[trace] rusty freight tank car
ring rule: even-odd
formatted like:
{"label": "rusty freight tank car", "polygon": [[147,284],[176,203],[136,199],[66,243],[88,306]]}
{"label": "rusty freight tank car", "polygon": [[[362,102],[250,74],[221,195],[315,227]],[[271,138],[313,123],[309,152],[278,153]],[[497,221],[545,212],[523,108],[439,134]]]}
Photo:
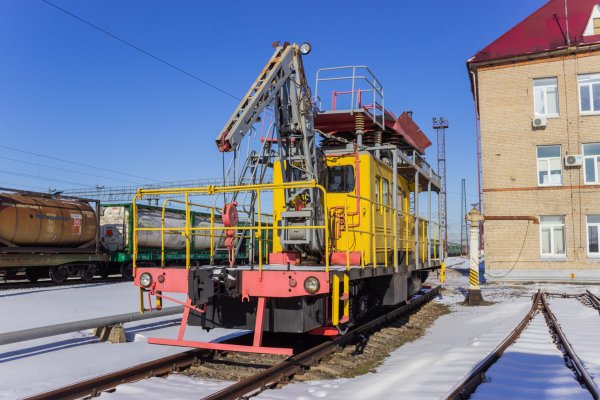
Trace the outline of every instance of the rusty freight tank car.
{"label": "rusty freight tank car", "polygon": [[44,276],[48,276],[56,282],[62,282],[70,276],[80,276],[85,279],[92,279],[98,264],[109,261],[109,256],[100,251],[99,240],[98,202],[94,200],[64,197],[42,193],[18,191],[2,188],[3,193],[0,193],[0,271],[5,278],[11,278],[23,270],[28,279],[35,281]]}

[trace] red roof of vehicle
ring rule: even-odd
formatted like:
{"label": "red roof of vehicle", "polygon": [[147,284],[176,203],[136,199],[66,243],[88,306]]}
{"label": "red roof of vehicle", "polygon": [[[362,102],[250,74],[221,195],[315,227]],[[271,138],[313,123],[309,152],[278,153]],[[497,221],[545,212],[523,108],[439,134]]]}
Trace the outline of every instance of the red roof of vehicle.
{"label": "red roof of vehicle", "polygon": [[567,47],[566,30],[565,5],[566,1],[568,6],[568,23],[571,45],[582,45],[600,42],[600,35],[588,36],[583,36],[586,27],[595,5],[600,5],[599,0],[551,0],[475,55],[468,63],[474,63],[544,52],[561,49]]}

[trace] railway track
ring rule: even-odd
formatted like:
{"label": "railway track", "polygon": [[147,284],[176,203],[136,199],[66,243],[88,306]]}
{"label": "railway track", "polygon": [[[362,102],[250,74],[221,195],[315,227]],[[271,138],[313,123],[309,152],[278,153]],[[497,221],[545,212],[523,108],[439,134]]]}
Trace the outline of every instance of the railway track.
{"label": "railway track", "polygon": [[[589,372],[571,344],[548,302],[549,296],[559,296],[565,298],[576,298],[581,301],[584,297],[594,304],[592,299],[599,300],[590,292],[578,295],[549,294],[539,291],[533,298],[531,309],[523,319],[512,332],[455,387],[446,399],[457,400],[468,399],[477,394],[476,390],[482,385],[490,382],[487,374],[491,367],[502,358],[506,350],[516,345],[518,339],[524,337],[529,329],[535,331],[524,340],[530,347],[534,341],[547,340],[547,335],[539,333],[541,321],[535,319],[543,317],[556,346],[563,353],[564,365],[570,368],[581,386],[586,388],[593,399],[600,399],[600,391]],[[521,370],[524,364],[511,366],[516,370]],[[530,368],[538,368],[543,369],[544,365],[531,365]],[[519,386],[517,382],[508,378],[512,385]],[[504,393],[503,396],[511,397],[509,393]],[[529,371],[530,375],[534,373],[533,369]],[[551,388],[545,388],[550,393]]]}
{"label": "railway track", "polygon": [[[329,355],[348,345],[359,342],[371,333],[396,320],[413,312],[434,298],[441,291],[439,286],[428,291],[412,301],[387,313],[356,327],[344,335],[312,347],[292,357],[276,363],[272,366],[263,368],[260,372],[253,374],[226,388],[205,398],[207,399],[234,399],[245,398],[256,394],[263,390],[288,381],[295,375],[303,372]],[[208,362],[215,357],[215,352],[204,350],[191,350],[145,363],[98,377],[26,398],[32,400],[52,398],[57,399],[74,399],[89,396],[95,396],[104,391],[114,390],[118,385],[157,376],[164,376],[174,372],[178,372],[203,362]],[[242,341],[249,338],[245,335],[226,341],[230,343]]]}
{"label": "railway track", "polygon": [[31,289],[45,288],[64,287],[85,285],[89,285],[109,283],[117,283],[129,281],[131,280],[122,277],[104,278],[98,277],[91,280],[75,279],[70,279],[60,283],[52,281],[24,282],[26,281],[6,282],[0,283],[0,291]]}

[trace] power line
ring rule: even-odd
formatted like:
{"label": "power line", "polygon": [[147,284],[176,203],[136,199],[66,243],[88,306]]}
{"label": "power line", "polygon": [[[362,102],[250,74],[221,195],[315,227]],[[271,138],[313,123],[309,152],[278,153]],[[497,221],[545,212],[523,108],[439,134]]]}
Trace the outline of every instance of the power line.
{"label": "power line", "polygon": [[40,180],[44,180],[62,183],[64,183],[81,186],[84,187],[91,187],[93,186],[86,185],[81,183],[63,180],[47,177],[17,172],[15,171],[11,171],[0,169],[0,173],[5,173],[13,175],[21,176]]}
{"label": "power line", "polygon": [[133,183],[132,181],[116,178],[90,173],[72,170],[52,166],[29,161],[20,160],[2,156],[0,156],[0,159],[36,166],[41,167],[53,169],[60,171],[63,171],[83,175],[92,176],[97,178],[101,178],[129,183]]}
{"label": "power line", "polygon": [[186,71],[179,67],[167,61],[162,58],[151,53],[116,35],[70,12],[47,0],[42,0],[43,2],[93,28],[134,49],[141,53],[154,59],[198,81],[205,85],[210,87],[230,97],[239,101],[241,100],[240,98],[191,73]]}
{"label": "power line", "polygon": [[0,145],[1,148],[3,148],[23,153],[57,161],[71,164],[88,168],[90,168],[118,174],[146,180],[153,181],[152,179],[136,175],[126,173],[101,167],[97,167],[77,162],[50,156],[45,155],[24,150],[4,145]]}

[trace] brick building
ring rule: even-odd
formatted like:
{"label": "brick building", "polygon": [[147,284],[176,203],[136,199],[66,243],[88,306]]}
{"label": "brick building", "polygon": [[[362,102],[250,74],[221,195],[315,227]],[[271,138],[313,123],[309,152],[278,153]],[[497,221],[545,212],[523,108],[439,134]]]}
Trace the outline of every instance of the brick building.
{"label": "brick building", "polygon": [[479,119],[484,223],[485,269],[489,276],[531,277],[538,279],[574,276],[581,279],[600,279],[600,252],[598,239],[600,228],[600,0],[551,0],[475,55],[467,63]]}

